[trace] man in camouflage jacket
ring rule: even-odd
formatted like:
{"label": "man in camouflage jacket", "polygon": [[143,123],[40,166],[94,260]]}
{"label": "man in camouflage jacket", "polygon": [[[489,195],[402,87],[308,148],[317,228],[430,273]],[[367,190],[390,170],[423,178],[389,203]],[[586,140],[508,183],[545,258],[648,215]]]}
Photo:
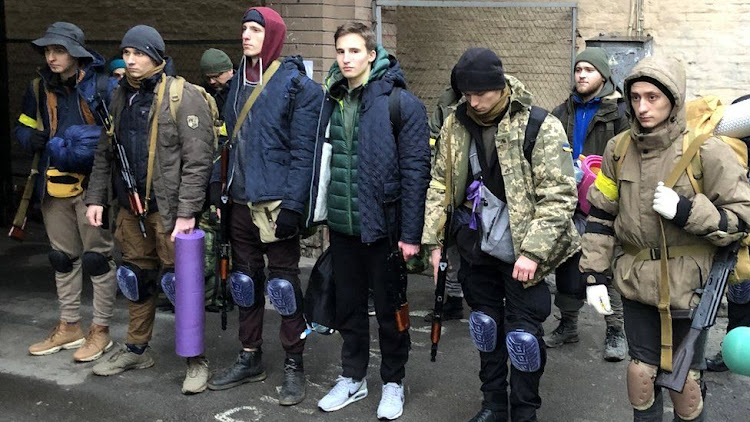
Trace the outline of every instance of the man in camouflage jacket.
{"label": "man in camouflage jacket", "polygon": [[[467,99],[445,120],[433,165],[427,199],[422,243],[431,247],[433,266],[438,264],[443,233],[446,188],[454,210],[453,230],[461,257],[461,269],[465,274],[464,294],[471,309],[470,327],[475,346],[480,350],[483,400],[482,409],[471,421],[507,421],[509,412],[513,421],[536,421],[536,411],[541,405],[538,389],[546,359],[542,337],[542,324],[551,311],[549,291],[542,278],[579,249],[579,238],[572,221],[577,196],[571,156],[562,124],[550,114],[543,120],[528,161],[523,152],[524,134],[530,115],[532,96],[517,79],[504,75],[500,59],[491,50],[475,48],[465,52],[456,65],[454,85]],[[470,171],[469,152],[472,141],[476,144],[483,182],[495,196],[507,202],[509,216],[515,262],[505,263],[481,251],[479,245],[479,231],[470,229],[471,209],[466,207],[467,189],[473,178]],[[511,373],[510,413],[507,392],[508,356],[512,361]]]}

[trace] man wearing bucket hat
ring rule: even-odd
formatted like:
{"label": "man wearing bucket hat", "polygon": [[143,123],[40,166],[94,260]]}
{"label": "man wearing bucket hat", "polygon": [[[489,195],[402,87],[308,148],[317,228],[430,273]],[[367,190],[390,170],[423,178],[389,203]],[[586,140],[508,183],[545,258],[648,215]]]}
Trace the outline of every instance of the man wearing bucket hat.
{"label": "man wearing bucket hat", "polygon": [[[562,122],[573,150],[572,155],[575,161],[582,154],[586,156],[603,154],[607,141],[629,127],[625,110],[625,101],[612,80],[607,53],[604,49],[592,47],[584,50],[577,55],[574,67],[575,84],[569,98],[551,112]],[[557,328],[543,338],[549,348],[559,347],[566,343],[578,343],[578,316],[585,299],[585,287],[582,282],[577,268],[578,254],[571,265],[561,267],[556,274],[557,291],[554,302],[560,311],[561,317]],[[622,304],[619,294],[613,287],[608,286],[613,314],[605,316],[606,328],[603,356],[605,360],[614,362],[623,360],[627,353],[627,345],[623,328]],[[579,233],[584,233],[586,214],[579,205],[574,216]]]}
{"label": "man wearing bucket hat", "polygon": [[[208,104],[195,86],[184,83],[181,102],[174,102],[171,87],[178,79],[165,75],[165,44],[160,34],[153,27],[138,25],[127,31],[121,45],[127,73],[113,93],[109,109],[114,126],[100,139],[86,201],[88,221],[95,226],[102,226],[104,207],[108,201],[108,192],[112,187],[120,205],[116,220],[115,237],[122,251],[123,263],[117,272],[118,285],[128,299],[129,323],[125,347],[94,367],[93,373],[104,376],[114,375],[130,369],[143,369],[155,365],[148,343],[152,336],[156,307],[157,277],[161,266],[161,282],[162,286],[174,283],[174,238],[179,233],[191,233],[195,225],[195,215],[201,211],[210,174],[214,150],[213,123]],[[143,200],[146,217],[142,220],[130,211],[128,192],[121,176],[119,164],[114,162],[112,136],[116,136],[130,164],[138,193]],[[184,394],[198,393],[205,390],[209,373],[207,360],[201,355],[188,358],[188,369],[182,389]],[[145,234],[138,228],[141,223],[145,228]]]}
{"label": "man wearing bucket hat", "polygon": [[[472,340],[480,352],[483,400],[481,409],[470,421],[478,422],[512,421],[536,421],[536,410],[541,406],[539,385],[546,362],[542,324],[551,312],[549,291],[542,278],[579,250],[579,238],[572,221],[577,196],[572,161],[562,125],[544,110],[532,105],[532,95],[518,79],[504,74],[500,58],[489,49],[471,48],[462,55],[455,67],[454,87],[467,99],[444,121],[431,172],[432,178],[428,188],[422,244],[431,248],[433,267],[439,264],[446,203],[454,207],[453,230],[461,259],[465,298],[472,310],[469,321]],[[486,248],[481,238],[500,238],[493,248]],[[499,218],[491,219],[492,209],[490,201],[500,210]],[[510,394],[508,390],[508,358],[510,358]]]}
{"label": "man wearing bucket hat", "polygon": [[[108,100],[113,85],[103,72],[104,60],[99,54],[86,48],[84,32],[73,23],[57,22],[48,27],[44,36],[31,42],[35,49],[44,55],[47,64],[38,71],[39,76],[29,86],[23,100],[22,112],[15,133],[23,148],[40,156],[36,192],[40,199],[45,225],[52,249],[48,255],[54,271],[60,310],[60,321],[48,338],[29,347],[29,353],[38,356],[51,354],[64,349],[77,349],[73,356],[75,361],[84,362],[96,360],[113,345],[109,333],[109,323],[112,318],[116,289],[114,264],[111,257],[113,242],[109,229],[93,227],[86,223],[83,196],[92,166],[97,141],[101,133],[101,124],[95,111],[101,102]],[[84,268],[90,277],[93,285],[93,322],[86,336],[81,329],[80,303]]]}

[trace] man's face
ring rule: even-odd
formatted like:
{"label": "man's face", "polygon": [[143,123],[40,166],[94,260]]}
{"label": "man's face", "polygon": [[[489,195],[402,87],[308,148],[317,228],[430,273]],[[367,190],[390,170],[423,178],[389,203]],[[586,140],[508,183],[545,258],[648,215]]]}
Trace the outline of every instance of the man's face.
{"label": "man's face", "polygon": [[464,92],[463,94],[470,107],[480,114],[488,113],[500,100],[503,95],[503,90],[491,90],[493,91],[475,92]]}
{"label": "man's face", "polygon": [[112,76],[118,80],[122,79],[125,76],[126,70],[125,68],[119,68],[112,71]]}
{"label": "man's face", "polygon": [[44,47],[44,53],[47,64],[53,73],[60,74],[62,77],[67,78],[73,75],[77,69],[77,60],[69,54],[66,48],[60,45],[49,45]]}
{"label": "man's face", "polygon": [[123,59],[126,64],[126,70],[129,75],[134,78],[139,78],[146,74],[155,68],[156,66],[151,58],[144,52],[134,48],[127,47],[123,49]]}
{"label": "man's face", "polygon": [[355,81],[359,84],[364,83],[369,75],[371,64],[376,59],[376,52],[373,50],[368,51],[366,47],[366,43],[364,38],[358,34],[351,33],[339,37],[336,41],[336,57],[337,63],[344,77],[349,81]]}
{"label": "man's face", "polygon": [[214,90],[219,91],[223,90],[226,86],[228,82],[234,74],[234,70],[232,69],[222,72],[206,74],[205,77],[208,83]]}
{"label": "man's face", "polygon": [[672,105],[668,97],[658,88],[650,82],[638,81],[631,85],[630,92],[630,101],[635,114],[642,128],[651,130],[663,123],[669,116],[672,109]]}
{"label": "man's face", "polygon": [[261,53],[265,36],[265,28],[256,22],[246,22],[242,24],[242,40],[243,54],[248,57],[256,57]]}
{"label": "man's face", "polygon": [[592,64],[584,61],[581,61],[576,64],[574,71],[575,77],[575,88],[577,93],[583,97],[595,94],[601,89],[605,82],[604,78]]}

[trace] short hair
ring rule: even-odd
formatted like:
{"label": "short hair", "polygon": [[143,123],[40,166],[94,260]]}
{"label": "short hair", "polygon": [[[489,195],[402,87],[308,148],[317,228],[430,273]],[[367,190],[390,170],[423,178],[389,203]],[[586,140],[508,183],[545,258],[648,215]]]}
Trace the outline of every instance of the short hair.
{"label": "short hair", "polygon": [[360,22],[348,22],[338,27],[334,35],[334,45],[340,37],[350,34],[356,34],[361,36],[365,41],[365,46],[368,51],[375,51],[377,48],[377,42],[375,34],[370,27]]}

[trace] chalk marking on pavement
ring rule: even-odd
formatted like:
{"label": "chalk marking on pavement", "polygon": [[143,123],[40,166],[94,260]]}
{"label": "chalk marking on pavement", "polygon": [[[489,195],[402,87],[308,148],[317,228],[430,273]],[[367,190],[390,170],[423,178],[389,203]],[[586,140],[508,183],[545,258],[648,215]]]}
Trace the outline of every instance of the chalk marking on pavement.
{"label": "chalk marking on pavement", "polygon": [[257,421],[264,415],[256,407],[252,406],[243,406],[241,407],[237,407],[215,415],[215,419],[220,422],[243,422],[243,419],[235,419],[230,416],[244,410],[248,410],[254,413],[255,418],[252,420]]}

